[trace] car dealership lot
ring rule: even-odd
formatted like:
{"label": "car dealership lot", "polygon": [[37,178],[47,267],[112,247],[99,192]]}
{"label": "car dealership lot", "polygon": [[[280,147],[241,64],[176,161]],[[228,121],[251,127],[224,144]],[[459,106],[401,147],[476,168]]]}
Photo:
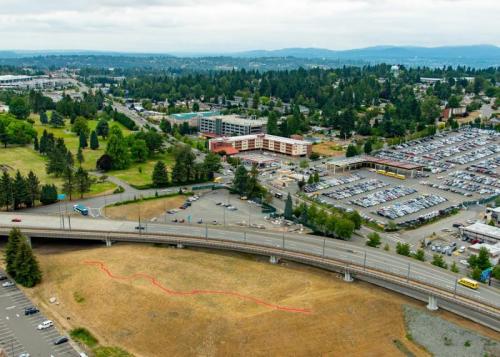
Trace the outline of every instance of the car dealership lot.
{"label": "car dealership lot", "polygon": [[9,357],[16,357],[23,353],[28,353],[32,356],[51,356],[60,357],[79,356],[79,354],[72,346],[69,342],[57,346],[53,345],[53,341],[61,335],[58,331],[55,326],[42,330],[38,330],[37,326],[47,319],[40,311],[30,315],[25,315],[25,309],[33,306],[32,302],[25,296],[23,292],[14,285],[10,287],[0,287],[0,345],[6,352]]}

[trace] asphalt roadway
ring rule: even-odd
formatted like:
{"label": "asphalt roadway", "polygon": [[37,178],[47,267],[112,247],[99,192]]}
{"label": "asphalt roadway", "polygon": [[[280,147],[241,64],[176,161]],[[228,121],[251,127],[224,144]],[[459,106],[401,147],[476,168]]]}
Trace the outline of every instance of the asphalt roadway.
{"label": "asphalt roadway", "polygon": [[[15,285],[10,287],[0,287],[0,345],[4,350],[8,357],[16,357],[23,353],[28,353],[33,357],[43,356],[46,357],[52,356],[59,357],[79,356],[79,353],[67,342],[56,346],[52,342],[61,335],[57,330],[55,326],[42,330],[37,330],[37,325],[48,319],[40,312],[25,317],[24,312],[25,308],[34,306],[28,298]],[[5,274],[1,270],[0,274]]]}
{"label": "asphalt roadway", "polygon": [[[245,229],[224,227],[217,225],[143,223],[145,229],[141,232],[154,233],[164,233],[214,239],[252,243],[264,246],[276,247],[299,252],[323,255],[328,258],[339,259],[350,263],[362,265],[417,280],[427,285],[434,286],[451,291],[471,299],[500,308],[500,290],[496,288],[482,285],[477,291],[456,284],[457,276],[449,271],[407,257],[391,254],[379,249],[352,245],[342,241],[309,235],[293,233],[274,233]],[[138,222],[95,219],[89,217],[66,217],[64,221],[64,229],[111,232],[139,232],[136,228]],[[57,217],[41,215],[0,213],[0,226],[17,226],[21,228],[42,228],[59,229],[63,228],[61,217]],[[21,218],[22,222],[16,223],[10,222],[13,216]],[[103,241],[107,238],[103,235]]]}

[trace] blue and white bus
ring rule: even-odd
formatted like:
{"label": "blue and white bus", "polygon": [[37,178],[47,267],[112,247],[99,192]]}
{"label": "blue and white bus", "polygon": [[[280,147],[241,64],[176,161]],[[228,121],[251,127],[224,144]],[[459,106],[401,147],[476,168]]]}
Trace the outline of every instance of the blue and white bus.
{"label": "blue and white bus", "polygon": [[88,208],[82,205],[78,204],[73,206],[73,210],[80,213],[81,214],[85,216],[87,216],[89,212]]}

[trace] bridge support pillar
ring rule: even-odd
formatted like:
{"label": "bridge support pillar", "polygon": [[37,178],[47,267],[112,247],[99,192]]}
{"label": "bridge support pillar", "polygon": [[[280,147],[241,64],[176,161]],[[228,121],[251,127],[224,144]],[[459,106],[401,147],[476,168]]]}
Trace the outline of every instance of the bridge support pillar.
{"label": "bridge support pillar", "polygon": [[434,311],[438,310],[437,299],[435,296],[430,295],[428,299],[428,304],[426,306],[428,310]]}
{"label": "bridge support pillar", "polygon": [[344,273],[344,279],[342,279],[346,282],[353,282],[353,279],[348,269],[346,269]]}
{"label": "bridge support pillar", "polygon": [[110,247],[112,246],[112,242],[111,239],[107,238],[106,239],[105,241],[106,247]]}
{"label": "bridge support pillar", "polygon": [[186,247],[181,243],[177,243],[176,247],[179,249],[182,249]]}
{"label": "bridge support pillar", "polygon": [[279,257],[272,255],[271,257],[270,255],[270,260],[269,260],[271,264],[277,264],[279,261]]}

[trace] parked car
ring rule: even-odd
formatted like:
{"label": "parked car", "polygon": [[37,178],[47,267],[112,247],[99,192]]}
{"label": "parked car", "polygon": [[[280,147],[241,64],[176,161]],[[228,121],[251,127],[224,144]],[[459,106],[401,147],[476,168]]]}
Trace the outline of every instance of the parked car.
{"label": "parked car", "polygon": [[203,222],[203,219],[201,218],[199,219],[198,219],[197,223],[200,224],[204,223]]}
{"label": "parked car", "polygon": [[4,275],[0,275],[0,281],[8,279],[6,278],[8,277]]}
{"label": "parked car", "polygon": [[468,264],[467,260],[460,260],[459,262],[463,265],[469,267],[469,262]]}
{"label": "parked car", "polygon": [[465,246],[461,246],[458,251],[460,253],[461,253],[465,252],[465,248],[466,250]]}
{"label": "parked car", "polygon": [[145,226],[141,225],[139,225],[134,227],[136,228],[134,229],[139,230],[145,230]]}
{"label": "parked car", "polygon": [[12,222],[22,222],[22,219],[18,217],[14,217],[16,218],[12,218],[11,221]]}
{"label": "parked car", "polygon": [[40,310],[35,307],[27,307],[29,308],[25,308],[24,313],[26,315],[30,315],[40,312],[38,311]]}
{"label": "parked car", "polygon": [[66,336],[63,336],[59,337],[53,341],[54,346],[55,345],[58,345],[64,343],[68,341],[68,337]]}
{"label": "parked car", "polygon": [[2,287],[9,287],[14,286],[14,283],[11,281],[4,281],[6,282],[2,283]]}
{"label": "parked car", "polygon": [[49,328],[54,325],[52,320],[45,320],[37,326],[38,331],[39,330],[43,330]]}

